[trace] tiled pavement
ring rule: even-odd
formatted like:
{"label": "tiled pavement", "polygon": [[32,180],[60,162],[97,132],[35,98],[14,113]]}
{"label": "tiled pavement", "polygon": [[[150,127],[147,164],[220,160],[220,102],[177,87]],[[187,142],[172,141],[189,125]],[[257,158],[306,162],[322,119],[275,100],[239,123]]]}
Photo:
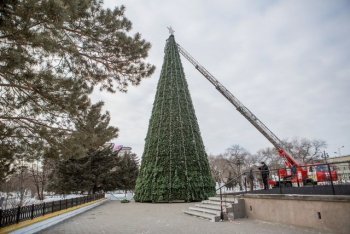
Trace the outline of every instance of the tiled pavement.
{"label": "tiled pavement", "polygon": [[205,234],[228,233],[232,234],[237,233],[268,234],[304,234],[327,233],[310,229],[273,223],[247,219],[243,219],[235,221],[214,223],[191,216],[185,215],[182,211],[187,209],[192,204],[186,203],[164,203],[160,204],[142,203],[135,203],[133,202],[124,204],[117,201],[109,201],[100,206],[54,226],[39,233],[90,233],[94,234],[105,233],[119,233],[126,234],[131,233],[154,234],[178,234],[182,233],[195,234]]}

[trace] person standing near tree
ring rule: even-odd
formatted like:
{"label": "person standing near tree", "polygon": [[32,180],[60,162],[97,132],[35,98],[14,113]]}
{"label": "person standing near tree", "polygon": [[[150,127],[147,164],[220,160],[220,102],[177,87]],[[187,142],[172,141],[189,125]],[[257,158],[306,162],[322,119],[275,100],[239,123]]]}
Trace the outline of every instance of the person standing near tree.
{"label": "person standing near tree", "polygon": [[259,167],[259,169],[261,172],[263,182],[264,186],[264,190],[268,190],[269,189],[268,184],[269,173],[269,169],[265,162],[261,162],[261,167]]}

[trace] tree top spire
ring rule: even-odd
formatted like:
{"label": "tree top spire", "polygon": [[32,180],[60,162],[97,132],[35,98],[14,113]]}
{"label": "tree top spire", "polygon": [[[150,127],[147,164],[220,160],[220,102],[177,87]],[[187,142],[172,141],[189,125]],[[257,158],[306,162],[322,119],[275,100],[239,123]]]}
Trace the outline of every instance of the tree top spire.
{"label": "tree top spire", "polygon": [[168,31],[169,29],[169,34],[172,35],[174,35],[174,31],[175,32],[171,26],[167,27]]}

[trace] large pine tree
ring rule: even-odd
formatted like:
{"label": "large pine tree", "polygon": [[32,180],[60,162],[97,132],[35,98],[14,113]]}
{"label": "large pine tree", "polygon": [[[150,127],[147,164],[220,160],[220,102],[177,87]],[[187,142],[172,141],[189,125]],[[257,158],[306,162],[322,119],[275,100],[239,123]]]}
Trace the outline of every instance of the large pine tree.
{"label": "large pine tree", "polygon": [[152,112],[145,144],[140,173],[136,183],[135,200],[142,202],[155,202],[188,201],[196,201],[205,199],[215,193],[214,181],[211,175],[207,157],[204,147],[184,73],[174,36],[172,34],[168,39],[166,44],[164,60]]}
{"label": "large pine tree", "polygon": [[0,171],[0,181],[10,173],[13,166],[8,167],[14,160],[39,151],[46,147],[65,148],[63,141],[80,128],[71,123],[78,121],[86,110],[91,106],[89,95],[95,87],[111,92],[119,90],[125,92],[130,84],[137,85],[146,77],[150,77],[155,67],[145,61],[151,45],[140,36],[139,32],[131,36],[132,23],[124,16],[125,6],[116,7],[112,9],[105,8],[102,0],[0,0],[0,149],[6,149],[6,153],[0,152]]}

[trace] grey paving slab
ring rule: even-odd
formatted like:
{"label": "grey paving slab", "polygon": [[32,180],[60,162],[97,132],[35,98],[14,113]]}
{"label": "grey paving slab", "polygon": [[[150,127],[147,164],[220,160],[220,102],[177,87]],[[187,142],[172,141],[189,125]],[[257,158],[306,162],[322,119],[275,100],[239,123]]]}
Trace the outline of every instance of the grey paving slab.
{"label": "grey paving slab", "polygon": [[213,223],[206,220],[186,215],[182,211],[193,205],[188,203],[153,204],[149,203],[130,203],[124,204],[117,201],[109,201],[98,207],[63,222],[39,233],[89,233],[93,234],[98,233],[119,233],[126,234],[130,233],[151,234],[194,234],[198,233],[202,234],[227,233],[234,234],[239,233],[268,234],[304,234],[327,233],[311,229],[273,223],[247,219],[242,219],[237,221]]}

